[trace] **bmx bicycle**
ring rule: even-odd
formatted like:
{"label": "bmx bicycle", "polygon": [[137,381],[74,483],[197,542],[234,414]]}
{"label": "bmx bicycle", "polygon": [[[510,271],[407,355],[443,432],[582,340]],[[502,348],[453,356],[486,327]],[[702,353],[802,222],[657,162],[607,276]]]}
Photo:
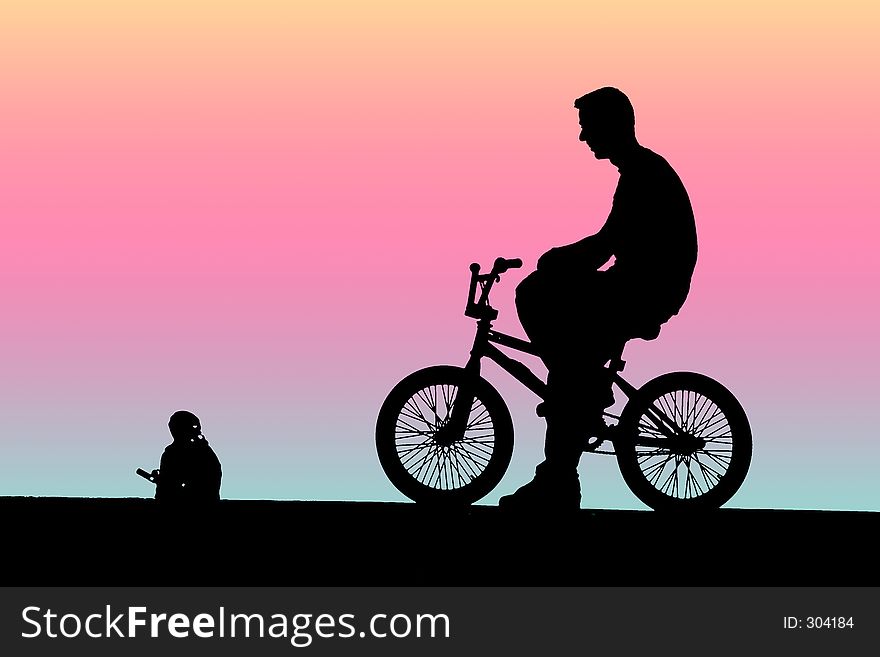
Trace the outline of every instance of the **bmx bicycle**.
{"label": "bmx bicycle", "polygon": [[[508,269],[522,267],[522,260],[497,258],[491,271],[480,275],[480,264],[470,265],[471,277],[465,315],[477,320],[477,331],[466,366],[439,365],[422,369],[407,376],[392,389],[380,409],[376,430],[376,445],[381,466],[395,488],[415,502],[444,506],[470,505],[488,494],[499,482],[509,466],[513,449],[513,422],[507,406],[495,388],[480,374],[481,360],[488,357],[542,399],[546,399],[546,384],[522,363],[505,354],[496,345],[538,356],[532,343],[491,329],[499,312],[488,303],[492,287]],[[716,509],[728,501],[743,483],[751,461],[752,439],[748,418],[739,402],[723,385],[705,375],[691,372],[672,372],[656,377],[637,389],[621,377],[623,344],[606,366],[607,374],[628,399],[619,416],[604,413],[617,422],[597,437],[584,437],[583,452],[615,455],[625,483],[642,502],[656,510],[693,510]],[[652,339],[659,330],[652,334],[633,336]],[[612,450],[599,450],[610,442]]]}

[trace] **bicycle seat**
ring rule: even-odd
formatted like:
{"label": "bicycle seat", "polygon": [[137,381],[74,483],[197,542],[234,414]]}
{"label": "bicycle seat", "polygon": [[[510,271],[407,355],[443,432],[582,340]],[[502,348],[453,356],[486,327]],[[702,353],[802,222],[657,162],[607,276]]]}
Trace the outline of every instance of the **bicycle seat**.
{"label": "bicycle seat", "polygon": [[625,366],[625,362],[622,357],[626,342],[632,339],[642,339],[647,341],[656,339],[659,335],[663,323],[646,323],[640,326],[634,327],[627,338],[613,351],[608,366],[609,370],[617,372],[622,372]]}

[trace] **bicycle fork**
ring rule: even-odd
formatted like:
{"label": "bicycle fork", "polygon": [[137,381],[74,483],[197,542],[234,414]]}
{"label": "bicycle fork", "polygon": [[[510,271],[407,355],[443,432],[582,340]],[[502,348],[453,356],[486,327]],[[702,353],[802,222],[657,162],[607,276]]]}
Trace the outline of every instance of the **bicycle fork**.
{"label": "bicycle fork", "polygon": [[492,360],[541,399],[546,399],[546,383],[539,378],[524,364],[507,355],[491,343],[495,343],[529,353],[537,355],[533,348],[528,342],[491,330],[491,320],[483,319],[478,322],[477,332],[468,362],[464,368],[465,376],[455,398],[447,426],[449,431],[442,438],[448,445],[463,436],[467,428],[467,423],[474,402],[475,392],[481,376],[481,362],[484,357]]}
{"label": "bicycle fork", "polygon": [[476,393],[476,387],[481,375],[481,360],[486,354],[491,326],[491,321],[487,319],[481,319],[477,324],[477,331],[468,361],[464,368],[465,375],[459,386],[454,399],[447,423],[435,434],[435,441],[442,445],[450,445],[464,436]]}

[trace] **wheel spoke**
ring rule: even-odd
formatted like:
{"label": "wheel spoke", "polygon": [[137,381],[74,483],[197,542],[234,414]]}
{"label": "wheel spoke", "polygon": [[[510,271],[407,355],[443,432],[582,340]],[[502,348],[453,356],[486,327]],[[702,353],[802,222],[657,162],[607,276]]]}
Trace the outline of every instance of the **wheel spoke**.
{"label": "wheel spoke", "polygon": [[672,470],[662,486],[660,488],[661,491],[668,494],[667,492],[670,487],[674,486],[676,493],[677,491],[678,475],[677,477],[678,464],[676,460],[672,469]]}
{"label": "wheel spoke", "polygon": [[645,475],[654,485],[658,481],[665,467],[674,456],[670,454],[669,456],[661,461],[650,466],[645,469]]}
{"label": "wheel spoke", "polygon": [[[686,492],[685,496],[688,497],[687,492],[692,488],[696,489],[697,493],[691,497],[696,497],[705,493],[705,492],[699,484],[696,477],[690,467],[689,458],[686,462],[687,476],[688,484],[686,488]],[[705,476],[704,479],[705,482]]]}
{"label": "wheel spoke", "polygon": [[450,386],[445,385],[441,387],[445,409],[445,416],[449,417],[451,411],[452,405],[454,398],[454,392]]}
{"label": "wheel spoke", "polygon": [[453,450],[451,462],[453,463],[456,475],[458,480],[457,487],[464,485],[468,482],[462,474],[462,468],[457,450]]}
{"label": "wheel spoke", "polygon": [[422,446],[421,448],[412,452],[405,458],[401,458],[401,464],[409,470],[415,467],[415,464],[425,464],[432,456],[435,445],[431,444]]}
{"label": "wheel spoke", "polygon": [[402,421],[398,418],[398,429],[403,428],[405,432],[410,432],[414,434],[421,435],[432,436],[436,433],[436,429],[429,426],[427,432],[423,429],[419,429],[413,426],[407,422]]}
{"label": "wheel spoke", "polygon": [[703,412],[705,408],[711,401],[705,396],[700,396],[693,406],[693,412],[689,414],[688,419],[687,426],[684,427],[685,431],[692,431],[696,425],[698,419]]}
{"label": "wheel spoke", "polygon": [[474,428],[478,426],[487,425],[491,426],[492,422],[487,409],[484,408],[482,412],[478,416],[472,420],[469,420],[466,427],[468,429]]}
{"label": "wheel spoke", "polygon": [[488,464],[491,458],[491,452],[483,452],[462,446],[460,453],[465,456],[477,465],[484,467]]}
{"label": "wheel spoke", "polygon": [[436,424],[429,421],[425,416],[420,406],[410,400],[401,410],[400,415],[410,418],[415,422],[424,424],[431,428],[435,428]]}
{"label": "wheel spoke", "polygon": [[[458,448],[454,448],[455,457],[456,461],[470,479],[471,480],[476,479],[479,473],[473,469],[473,468],[466,458],[463,458],[463,456]],[[462,481],[463,485],[469,483],[466,481]]]}
{"label": "wheel spoke", "polygon": [[480,476],[485,468],[485,465],[473,458],[473,456],[462,450],[456,450],[456,453],[462,464],[469,472],[472,480]]}
{"label": "wheel spoke", "polygon": [[409,470],[416,480],[421,480],[421,474],[427,465],[428,467],[431,462],[432,458],[435,453],[436,449],[436,445],[432,444],[428,449],[428,453],[420,460],[416,462],[420,464],[416,471]]}
{"label": "wheel spoke", "polygon": [[433,459],[433,467],[429,468],[428,475],[426,478],[426,483],[430,486],[437,488],[441,486],[434,484],[434,479],[440,471],[440,466],[441,462],[440,453],[441,448],[438,445],[435,449],[435,459]]}
{"label": "wheel spoke", "polygon": [[[716,483],[722,479],[724,472],[717,470],[706,463],[704,463],[697,458],[697,461],[700,466],[702,471],[711,473],[717,479]],[[727,468],[725,466],[730,464],[722,464],[722,468],[723,467]]]}
{"label": "wheel spoke", "polygon": [[699,435],[708,428],[707,427],[713,424],[718,420],[720,415],[720,420],[723,421],[726,419],[721,409],[716,406],[715,405],[714,410],[711,414],[707,413],[705,418],[697,425],[693,428],[693,432],[695,435]]}
{"label": "wheel spoke", "polygon": [[700,450],[699,454],[703,454],[717,464],[721,468],[725,470],[729,468],[732,457],[732,453],[728,453],[721,456],[716,456],[717,453],[706,450]]}
{"label": "wheel spoke", "polygon": [[421,404],[417,403],[418,408],[422,405],[426,406],[429,409],[431,409],[431,405],[430,398],[426,390],[421,390],[416,393],[420,403]]}
{"label": "wheel spoke", "polygon": [[689,429],[692,433],[696,433],[696,427],[702,423],[707,413],[710,412],[715,405],[708,397],[702,397],[702,403],[696,409],[691,423]]}

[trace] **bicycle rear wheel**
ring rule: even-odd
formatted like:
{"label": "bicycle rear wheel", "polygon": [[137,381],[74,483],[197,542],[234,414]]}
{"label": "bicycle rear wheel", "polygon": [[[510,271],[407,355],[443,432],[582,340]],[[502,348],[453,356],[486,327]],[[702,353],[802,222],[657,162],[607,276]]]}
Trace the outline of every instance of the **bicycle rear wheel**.
{"label": "bicycle rear wheel", "polygon": [[[728,501],[743,483],[751,461],[752,435],[746,414],[732,393],[715,380],[700,374],[685,372],[677,372],[660,376],[646,383],[627,404],[621,416],[619,438],[615,440],[615,450],[623,478],[636,496],[655,510],[695,510],[716,509]],[[682,435],[685,441],[676,441],[672,434]]]}
{"label": "bicycle rear wheel", "polygon": [[[463,368],[451,366],[434,366],[416,372],[403,379],[390,393],[381,407],[376,427],[376,442],[379,459],[385,473],[399,491],[416,502],[454,506],[471,504],[489,493],[502,478],[510,462],[513,448],[513,426],[509,410],[498,392],[484,379],[477,377],[469,381]],[[452,436],[444,432],[461,389],[466,382],[474,394],[467,422],[462,435]]]}

